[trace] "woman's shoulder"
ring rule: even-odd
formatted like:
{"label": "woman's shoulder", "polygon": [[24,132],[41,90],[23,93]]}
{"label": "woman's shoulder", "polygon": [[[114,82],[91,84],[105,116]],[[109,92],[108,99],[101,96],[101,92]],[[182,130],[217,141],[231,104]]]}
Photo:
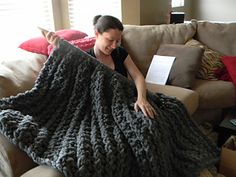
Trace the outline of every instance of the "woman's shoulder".
{"label": "woman's shoulder", "polygon": [[127,52],[125,48],[123,46],[119,45],[117,48],[118,51],[123,51]]}
{"label": "woman's shoulder", "polygon": [[91,48],[86,51],[86,52],[94,57],[95,57],[94,48]]}
{"label": "woman's shoulder", "polygon": [[123,46],[119,46],[114,50],[118,55],[127,56],[128,54],[128,53],[124,47]]}
{"label": "woman's shoulder", "polygon": [[114,49],[111,55],[114,61],[123,63],[127,57],[128,55],[127,51],[121,46],[119,46],[115,49]]}

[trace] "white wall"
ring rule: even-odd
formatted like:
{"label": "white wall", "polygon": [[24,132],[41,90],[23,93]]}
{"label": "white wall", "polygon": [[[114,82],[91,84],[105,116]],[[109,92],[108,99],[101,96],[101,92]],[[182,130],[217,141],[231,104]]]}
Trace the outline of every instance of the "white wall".
{"label": "white wall", "polygon": [[189,0],[185,0],[185,6],[183,7],[179,7],[171,9],[174,11],[178,11],[185,12],[185,20],[189,20],[194,19],[200,20],[219,21],[225,21],[223,22],[232,21],[236,21],[236,11],[235,13],[236,5],[236,0]]}
{"label": "white wall", "polygon": [[122,22],[125,24],[145,25],[158,24],[160,24],[167,23],[169,14],[170,10],[171,12],[170,5],[170,1],[172,0],[122,0]]}
{"label": "white wall", "polygon": [[[236,0],[194,0],[192,6],[193,4],[192,9],[194,9],[192,16],[192,18],[199,20],[219,21],[225,21],[223,22],[232,21],[236,21],[236,11],[235,13],[236,5]],[[191,0],[185,0],[188,1],[193,1]]]}
{"label": "white wall", "polygon": [[141,9],[140,14],[141,12],[141,19],[140,17],[141,23],[141,25],[164,24],[168,22],[168,19],[167,19],[171,10],[170,7],[170,0],[140,0],[141,3],[140,4]]}

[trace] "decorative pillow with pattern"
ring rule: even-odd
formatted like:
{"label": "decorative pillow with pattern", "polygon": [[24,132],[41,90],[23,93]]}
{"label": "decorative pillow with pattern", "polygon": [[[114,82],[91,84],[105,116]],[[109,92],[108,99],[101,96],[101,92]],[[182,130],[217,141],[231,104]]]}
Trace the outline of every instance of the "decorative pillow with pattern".
{"label": "decorative pillow with pattern", "polygon": [[220,53],[209,48],[205,45],[198,41],[194,39],[190,39],[185,45],[190,46],[196,46],[200,47],[204,49],[204,52],[202,56],[200,67],[197,74],[197,78],[207,80],[218,80],[217,73],[218,71],[224,67],[224,65],[221,60],[221,59],[223,55]]}
{"label": "decorative pillow with pattern", "polygon": [[[93,47],[95,43],[96,40],[95,37],[85,37],[85,38],[73,40],[68,41],[68,42],[84,51],[86,51]],[[50,55],[50,54],[54,48],[54,46],[50,44],[48,47],[48,55]]]}

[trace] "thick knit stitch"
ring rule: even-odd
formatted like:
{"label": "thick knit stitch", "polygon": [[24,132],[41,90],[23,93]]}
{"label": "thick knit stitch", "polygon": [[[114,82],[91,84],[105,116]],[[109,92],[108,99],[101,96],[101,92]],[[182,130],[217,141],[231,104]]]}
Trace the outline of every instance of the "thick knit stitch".
{"label": "thick knit stitch", "polygon": [[196,177],[202,169],[215,164],[220,156],[216,145],[207,138],[190,119],[186,109],[180,101],[161,94],[148,92],[147,98],[159,114],[154,120],[145,117],[141,111],[135,112],[133,106],[137,96],[135,85],[123,76],[108,68],[90,56],[61,39],[59,47],[54,50],[41,72],[32,89],[13,97],[5,98],[0,100],[0,132],[6,136],[11,142],[26,152],[37,163],[51,166],[59,170],[67,177]]}

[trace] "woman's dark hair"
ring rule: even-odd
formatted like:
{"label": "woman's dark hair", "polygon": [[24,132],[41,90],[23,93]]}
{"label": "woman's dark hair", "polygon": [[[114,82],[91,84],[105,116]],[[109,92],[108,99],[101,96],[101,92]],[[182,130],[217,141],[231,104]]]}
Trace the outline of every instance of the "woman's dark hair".
{"label": "woman's dark hair", "polygon": [[95,16],[93,20],[93,24],[95,29],[96,30],[100,33],[103,34],[101,33],[105,32],[110,29],[117,29],[121,31],[123,31],[123,25],[120,20],[115,17],[108,15],[103,15],[105,16],[100,15],[96,15],[98,16]]}

